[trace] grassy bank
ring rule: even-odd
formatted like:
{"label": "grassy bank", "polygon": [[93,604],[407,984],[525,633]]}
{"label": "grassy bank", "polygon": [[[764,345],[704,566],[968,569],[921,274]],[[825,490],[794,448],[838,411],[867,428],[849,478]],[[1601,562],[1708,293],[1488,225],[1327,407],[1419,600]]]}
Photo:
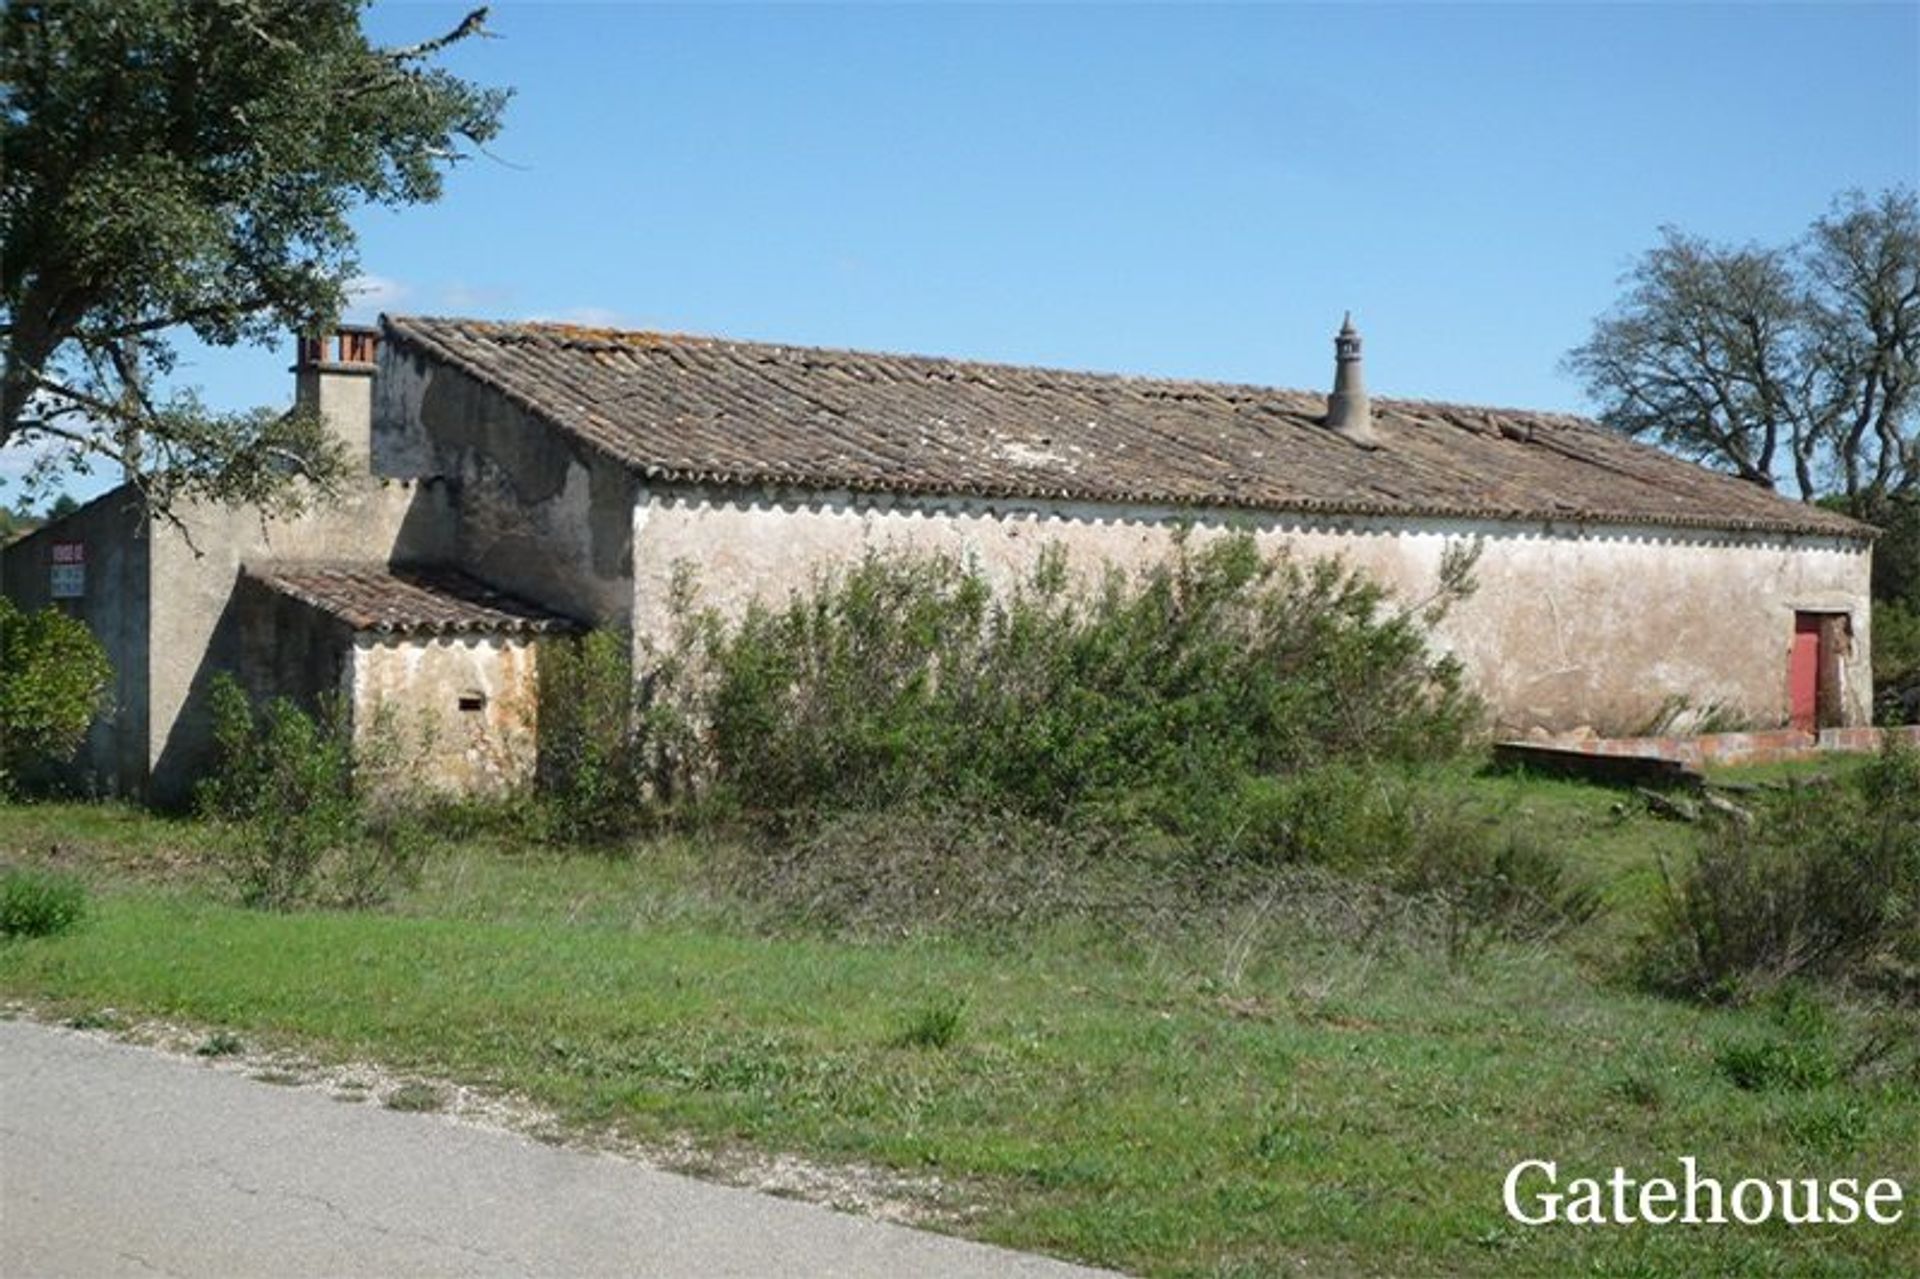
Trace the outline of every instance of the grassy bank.
{"label": "grassy bank", "polygon": [[1894,1176],[1920,1186],[1920,1095],[1911,1076],[1876,1064],[1864,1012],[1788,998],[1719,1010],[1636,994],[1620,968],[1658,897],[1657,854],[1685,857],[1694,833],[1599,788],[1446,772],[1431,779],[1484,817],[1551,841],[1595,875],[1611,909],[1552,945],[1451,947],[1415,934],[1347,936],[1286,895],[1255,899],[1197,927],[1114,898],[1073,917],[1014,931],[849,939],[807,928],[718,889],[701,867],[725,851],[665,840],[619,858],[524,851],[495,836],[435,850],[420,884],[375,913],[245,911],[201,869],[201,828],[99,806],[0,809],[0,854],[13,861],[54,861],[89,880],[95,901],[87,925],[62,937],[0,944],[0,991],[69,1017],[111,1008],[526,1095],[581,1127],[873,1165],[940,1181],[935,1223],[994,1241],[1149,1273],[1887,1274],[1920,1270],[1920,1220],[1892,1227],[1521,1228],[1501,1211],[1500,1179],[1522,1157],[1557,1158],[1570,1175],[1669,1174],[1683,1153],[1722,1176]]}

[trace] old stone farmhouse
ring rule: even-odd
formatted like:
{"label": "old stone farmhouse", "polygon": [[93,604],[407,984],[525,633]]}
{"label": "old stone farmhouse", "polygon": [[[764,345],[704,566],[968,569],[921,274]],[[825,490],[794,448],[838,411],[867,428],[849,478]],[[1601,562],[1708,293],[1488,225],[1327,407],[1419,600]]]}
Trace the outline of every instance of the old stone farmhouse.
{"label": "old stone farmhouse", "polygon": [[1867,590],[1872,529],[1631,443],[1573,416],[1366,397],[1352,329],[1338,337],[1335,395],[565,326],[391,317],[300,345],[296,394],[323,413],[367,471],[335,504],[291,521],[202,506],[181,511],[182,529],[146,517],[121,489],[6,549],[4,589],[27,607],[59,598],[105,640],[118,672],[113,717],[94,732],[83,763],[100,789],[177,799],[205,756],[207,688],[216,671],[232,670],[257,691],[341,692],[360,717],[384,703],[434,726],[424,771],[447,786],[498,787],[526,777],[536,750],[533,691],[541,637],[575,626],[615,626],[644,637],[661,625],[676,564],[693,565],[708,600],[726,608],[806,582],[812,570],[881,545],[964,547],[995,576],[1018,574],[1054,539],[1084,566],[1158,556],[1175,528],[1251,527],[1262,541],[1310,556],[1343,556],[1410,600],[1430,594],[1447,547],[1480,540],[1477,593],[1446,618],[1438,639],[1461,659],[1508,735],[1539,727],[1632,731],[1674,707],[1716,708],[1758,726],[1864,723],[1870,701]]}

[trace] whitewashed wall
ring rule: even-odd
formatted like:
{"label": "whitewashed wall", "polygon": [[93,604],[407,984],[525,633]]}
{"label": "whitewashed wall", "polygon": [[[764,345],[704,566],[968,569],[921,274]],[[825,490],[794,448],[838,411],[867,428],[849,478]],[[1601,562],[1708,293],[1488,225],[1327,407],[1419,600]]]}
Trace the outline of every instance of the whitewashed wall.
{"label": "whitewashed wall", "polygon": [[1504,734],[1590,725],[1605,734],[1639,731],[1676,695],[1698,708],[1722,707],[1761,727],[1787,718],[1787,665],[1795,610],[1843,612],[1851,617],[1855,645],[1842,673],[1848,723],[1866,723],[1870,701],[1867,545],[1841,539],[1733,534],[1650,527],[1272,515],[1051,503],[659,490],[641,494],[633,513],[634,630],[639,641],[666,625],[669,588],[677,563],[696,568],[704,601],[734,613],[756,594],[780,598],[808,581],[815,567],[856,559],[868,546],[963,549],[1001,585],[1028,571],[1045,544],[1059,540],[1080,569],[1137,565],[1163,554],[1174,529],[1190,522],[1200,538],[1234,527],[1252,527],[1262,544],[1311,558],[1336,557],[1372,575],[1408,602],[1429,598],[1448,545],[1481,540],[1477,593],[1444,621],[1436,640],[1462,660]]}
{"label": "whitewashed wall", "polygon": [[[398,736],[408,777],[448,793],[502,793],[531,780],[537,759],[537,654],[532,640],[496,636],[392,637],[364,634],[356,638],[347,678],[356,738],[363,740],[384,725]],[[476,693],[485,699],[480,710],[460,710],[460,697]]]}

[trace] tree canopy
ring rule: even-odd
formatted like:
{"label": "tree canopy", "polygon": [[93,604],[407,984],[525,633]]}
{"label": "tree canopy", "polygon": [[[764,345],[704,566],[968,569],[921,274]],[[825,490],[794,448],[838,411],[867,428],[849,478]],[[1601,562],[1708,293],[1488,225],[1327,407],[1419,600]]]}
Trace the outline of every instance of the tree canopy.
{"label": "tree canopy", "polygon": [[117,464],[160,510],[182,495],[251,502],[286,500],[288,475],[329,479],[339,464],[317,423],[298,413],[210,413],[189,390],[161,391],[184,333],[210,344],[267,343],[289,331],[313,332],[335,322],[359,262],[350,216],[362,205],[405,206],[439,198],[444,170],[497,134],[508,92],[474,85],[434,64],[443,49],[484,33],[485,9],[473,11],[453,30],[405,47],[374,47],[359,26],[363,0],[56,0],[0,7],[0,302],[0,444],[54,444],[46,470]]}
{"label": "tree canopy", "polygon": [[1848,511],[1870,518],[1894,504],[1920,500],[1920,398],[1920,205],[1911,189],[1846,194],[1797,241],[1785,246],[1722,246],[1670,227],[1624,278],[1625,294],[1566,361],[1597,401],[1603,423],[1770,488],[1790,479],[1803,501],[1836,495]]}

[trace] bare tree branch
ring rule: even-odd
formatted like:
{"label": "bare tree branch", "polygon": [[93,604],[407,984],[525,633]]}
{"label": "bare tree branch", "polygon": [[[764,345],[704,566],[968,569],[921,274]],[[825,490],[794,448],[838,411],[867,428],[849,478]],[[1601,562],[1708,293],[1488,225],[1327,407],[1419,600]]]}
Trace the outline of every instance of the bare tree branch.
{"label": "bare tree branch", "polygon": [[469,37],[494,38],[483,28],[489,13],[489,7],[483,6],[469,12],[456,27],[443,35],[411,45],[385,48],[379,52],[395,64],[423,59]]}

